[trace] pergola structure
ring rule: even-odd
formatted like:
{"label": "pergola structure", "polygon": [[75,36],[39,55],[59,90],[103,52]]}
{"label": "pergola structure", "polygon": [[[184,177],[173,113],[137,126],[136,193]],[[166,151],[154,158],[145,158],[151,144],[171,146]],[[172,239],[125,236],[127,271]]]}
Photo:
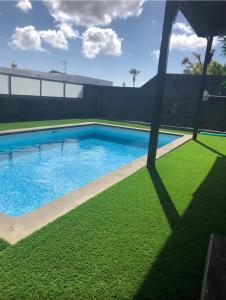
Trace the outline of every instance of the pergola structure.
{"label": "pergola structure", "polygon": [[209,63],[212,57],[211,46],[212,48],[213,37],[223,35],[226,33],[226,1],[187,1],[183,0],[179,1],[174,1],[166,0],[165,11],[161,42],[157,76],[156,81],[156,86],[155,97],[153,105],[151,127],[150,140],[147,163],[148,167],[155,167],[156,154],[157,150],[159,130],[160,126],[162,107],[164,96],[164,90],[168,56],[170,39],[173,23],[179,10],[181,11],[199,37],[203,37],[207,39],[207,43],[204,63],[202,77],[200,85],[199,96],[196,111],[194,114],[193,139],[196,141],[200,122],[203,98],[203,93],[205,88],[207,69]]}

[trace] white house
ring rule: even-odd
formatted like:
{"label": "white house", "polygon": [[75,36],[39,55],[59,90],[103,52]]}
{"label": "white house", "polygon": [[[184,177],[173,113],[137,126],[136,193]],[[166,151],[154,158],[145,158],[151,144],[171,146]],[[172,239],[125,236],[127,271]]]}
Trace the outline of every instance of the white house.
{"label": "white house", "polygon": [[78,75],[73,75],[61,73],[60,72],[54,73],[43,72],[34,70],[30,70],[14,68],[0,67],[0,74],[19,76],[37,79],[55,80],[61,82],[66,82],[83,85],[86,84],[97,85],[108,86],[112,86],[114,82],[110,81],[96,78],[87,77]]}

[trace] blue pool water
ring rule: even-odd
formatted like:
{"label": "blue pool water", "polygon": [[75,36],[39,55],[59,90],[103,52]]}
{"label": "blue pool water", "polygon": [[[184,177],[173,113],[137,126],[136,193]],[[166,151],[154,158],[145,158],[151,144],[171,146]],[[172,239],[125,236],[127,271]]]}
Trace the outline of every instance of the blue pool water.
{"label": "blue pool water", "polygon": [[[138,158],[146,154],[148,149],[149,135],[147,132],[99,125],[89,125],[62,129],[40,131],[7,135],[0,136],[0,212],[14,216],[19,216],[28,213],[61,196],[85,185],[108,173],[113,171]],[[159,140],[159,147],[164,145],[178,138],[179,136],[167,134],[161,134]]]}

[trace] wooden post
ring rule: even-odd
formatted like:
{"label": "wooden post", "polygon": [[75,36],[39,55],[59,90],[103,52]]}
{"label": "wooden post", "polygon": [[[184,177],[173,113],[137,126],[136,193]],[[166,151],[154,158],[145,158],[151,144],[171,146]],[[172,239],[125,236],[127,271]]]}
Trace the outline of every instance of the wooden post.
{"label": "wooden post", "polygon": [[173,1],[167,0],[165,6],[165,11],[163,28],[162,35],[158,68],[156,80],[156,86],[155,95],[152,112],[151,127],[149,147],[148,154],[147,167],[155,167],[155,162],[158,143],[158,138],[161,116],[162,106],[164,94],[165,78],[167,67],[169,45],[172,27],[173,22],[177,14],[180,2],[181,1]]}
{"label": "wooden post", "polygon": [[206,49],[205,58],[204,62],[202,75],[200,88],[198,102],[195,115],[194,122],[193,136],[193,140],[197,140],[198,131],[200,122],[201,113],[202,109],[203,95],[205,87],[206,81],[206,77],[208,65],[210,61],[211,55],[211,50],[213,39],[213,37],[209,37],[207,40],[207,45]]}

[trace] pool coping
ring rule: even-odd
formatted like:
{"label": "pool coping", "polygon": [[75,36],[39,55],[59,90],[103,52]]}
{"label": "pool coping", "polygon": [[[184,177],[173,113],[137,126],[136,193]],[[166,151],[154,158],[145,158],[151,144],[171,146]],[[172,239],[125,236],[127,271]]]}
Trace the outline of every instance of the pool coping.
{"label": "pool coping", "polygon": [[[147,159],[147,154],[122,167],[86,185],[52,201],[33,211],[22,216],[11,216],[0,212],[0,238],[3,239],[12,245],[23,239],[38,230],[74,209],[105,190],[131,175],[146,165]],[[149,129],[119,125],[95,122],[84,122],[82,123],[52,126],[47,126],[32,128],[25,128],[21,129],[0,131],[0,135],[10,134],[31,132],[43,130],[75,127],[91,125],[99,125],[143,131],[150,131]],[[164,146],[157,149],[157,159],[177,148],[191,139],[191,135],[185,134],[180,134],[164,131],[163,133],[180,136],[179,138]]]}

